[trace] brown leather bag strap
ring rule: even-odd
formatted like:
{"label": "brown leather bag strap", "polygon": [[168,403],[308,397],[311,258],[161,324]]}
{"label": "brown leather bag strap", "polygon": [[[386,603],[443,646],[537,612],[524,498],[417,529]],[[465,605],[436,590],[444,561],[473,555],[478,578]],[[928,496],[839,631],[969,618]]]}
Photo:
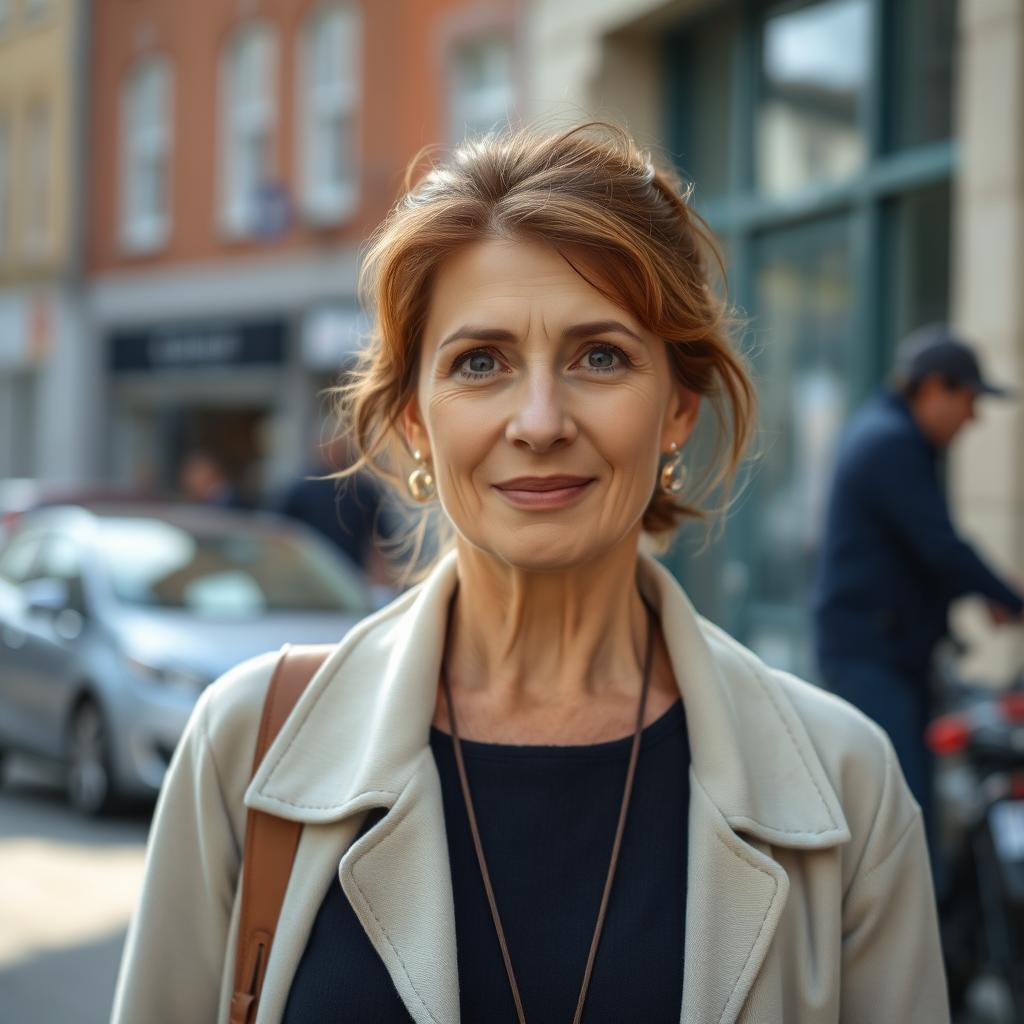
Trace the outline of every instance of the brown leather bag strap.
{"label": "brown leather bag strap", "polygon": [[[255,1019],[267,962],[302,829],[302,824],[248,808],[242,871],[242,897],[229,1024],[251,1024]],[[254,775],[270,746],[304,690],[331,650],[332,645],[284,645],[265,696],[252,769]]]}

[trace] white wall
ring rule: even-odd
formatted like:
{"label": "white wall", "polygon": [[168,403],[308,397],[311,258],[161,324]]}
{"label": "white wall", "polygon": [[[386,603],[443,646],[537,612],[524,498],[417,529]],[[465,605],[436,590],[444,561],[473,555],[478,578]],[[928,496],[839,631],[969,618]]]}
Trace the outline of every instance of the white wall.
{"label": "white wall", "polygon": [[[960,11],[958,125],[961,148],[961,167],[956,186],[953,267],[955,320],[979,344],[988,376],[1024,390],[1024,172],[1024,7],[1016,0],[963,0]],[[980,418],[956,444],[951,464],[954,503],[963,529],[1001,571],[1016,577],[1024,587],[1024,400],[1009,402],[989,399],[979,402]],[[1024,627],[991,630],[981,601],[965,601],[955,610],[954,623],[977,648],[967,667],[1000,682],[1024,665]]]}

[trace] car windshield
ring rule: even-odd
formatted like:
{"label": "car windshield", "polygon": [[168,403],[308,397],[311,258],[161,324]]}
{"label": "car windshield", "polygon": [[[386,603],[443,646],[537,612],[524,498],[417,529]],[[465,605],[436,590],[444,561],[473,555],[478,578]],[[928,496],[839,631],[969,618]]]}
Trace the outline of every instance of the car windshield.
{"label": "car windshield", "polygon": [[180,525],[150,518],[109,516],[100,521],[99,548],[116,597],[124,604],[140,607],[186,610],[205,617],[248,617],[270,611],[317,611],[361,614],[369,610],[365,589],[346,563],[326,545],[292,532],[191,530]]}

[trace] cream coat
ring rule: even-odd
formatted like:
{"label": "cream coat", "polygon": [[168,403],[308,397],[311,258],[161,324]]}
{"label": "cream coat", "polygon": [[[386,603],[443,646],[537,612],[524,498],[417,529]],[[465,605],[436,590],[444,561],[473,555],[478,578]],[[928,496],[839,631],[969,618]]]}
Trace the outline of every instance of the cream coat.
{"label": "cream coat", "polygon": [[[305,824],[268,969],[258,1024],[281,1020],[292,979],[327,887],[340,883],[416,1024],[457,1024],[459,1016],[456,940],[441,791],[429,744],[448,600],[456,579],[456,559],[449,555],[424,583],[354,629],[331,654],[285,725],[250,785],[249,773],[263,694],[275,661],[271,654],[240,665],[208,689],[200,701],[173,761],[156,811],[141,900],[127,940],[113,1013],[114,1024],[203,1024],[228,1020],[246,804]],[[674,579],[652,559],[641,556],[638,579],[659,614],[686,712],[692,754],[685,965],[680,1022],[938,1024],[949,1020],[922,820],[882,731],[845,703],[785,673],[767,668],[755,655],[698,615]],[[385,812],[358,842],[353,841],[371,808]]]}

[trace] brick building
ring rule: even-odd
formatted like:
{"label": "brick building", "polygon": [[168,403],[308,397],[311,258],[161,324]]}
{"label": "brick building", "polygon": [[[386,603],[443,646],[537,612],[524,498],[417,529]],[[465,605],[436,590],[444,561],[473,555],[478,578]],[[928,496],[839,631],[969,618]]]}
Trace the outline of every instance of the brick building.
{"label": "brick building", "polygon": [[360,245],[397,196],[406,164],[419,149],[504,120],[515,106],[518,18],[515,2],[477,3],[466,0],[376,0],[371,4],[312,0],[95,0],[92,26],[88,268],[92,340],[108,409],[95,442],[96,474],[116,482],[172,489],[182,456],[193,447],[212,449],[253,498],[262,496],[305,465],[319,422],[322,390],[333,382],[364,328],[354,298]]}

